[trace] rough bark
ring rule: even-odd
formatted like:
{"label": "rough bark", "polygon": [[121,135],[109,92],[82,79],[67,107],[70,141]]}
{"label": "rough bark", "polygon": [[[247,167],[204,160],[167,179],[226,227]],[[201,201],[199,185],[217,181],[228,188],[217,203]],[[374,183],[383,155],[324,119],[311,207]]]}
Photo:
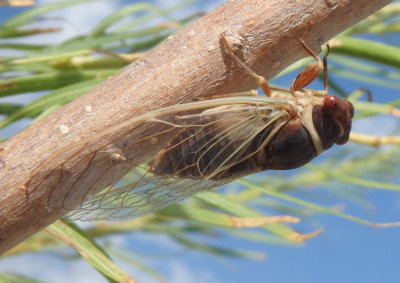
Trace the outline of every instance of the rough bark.
{"label": "rough bark", "polygon": [[[313,25],[306,39],[311,48],[318,52],[322,44],[347,28],[388,4],[390,0],[319,0],[299,1],[277,0],[273,1],[257,0],[238,0],[227,2],[177,34],[169,38],[162,44],[103,83],[49,116],[31,126],[0,146],[0,253],[4,252],[51,223],[64,214],[65,210],[48,207],[48,199],[55,185],[59,188],[68,187],[58,183],[63,170],[55,170],[56,162],[47,162],[57,152],[72,142],[84,138],[134,116],[168,105],[190,101],[194,98],[224,93],[243,91],[256,88],[255,82],[226,56],[221,47],[219,35],[227,30],[237,40],[240,56],[253,70],[267,78],[271,78],[287,66],[307,54],[298,43],[298,39],[304,32],[311,20]],[[50,172],[54,177],[46,179],[39,189],[30,187],[39,183],[31,179],[40,166],[40,172]],[[151,146],[142,150],[138,155],[151,155],[156,149]],[[69,159],[69,153],[75,157],[86,152],[63,153],[59,158]],[[88,145],[94,150],[105,141]],[[87,169],[83,165],[73,169],[78,171]],[[34,192],[27,199],[26,191]],[[59,198],[64,197],[61,191]],[[139,131],[135,135],[144,134]],[[110,178],[118,178],[111,174]]]}

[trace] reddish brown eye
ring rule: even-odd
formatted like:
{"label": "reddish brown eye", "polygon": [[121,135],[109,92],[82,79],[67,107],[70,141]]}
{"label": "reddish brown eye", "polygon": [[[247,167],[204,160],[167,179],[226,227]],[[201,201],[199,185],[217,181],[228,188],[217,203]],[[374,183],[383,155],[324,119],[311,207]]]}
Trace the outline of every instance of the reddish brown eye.
{"label": "reddish brown eye", "polygon": [[338,114],[344,110],[343,108],[345,107],[344,102],[344,101],[336,96],[332,95],[327,95],[324,99],[324,104],[325,108],[329,113],[333,115]]}
{"label": "reddish brown eye", "polygon": [[334,116],[343,115],[343,113],[348,113],[352,118],[354,115],[354,108],[352,104],[348,101],[340,98],[334,95],[327,95],[324,99],[324,107],[327,112],[331,115]]}

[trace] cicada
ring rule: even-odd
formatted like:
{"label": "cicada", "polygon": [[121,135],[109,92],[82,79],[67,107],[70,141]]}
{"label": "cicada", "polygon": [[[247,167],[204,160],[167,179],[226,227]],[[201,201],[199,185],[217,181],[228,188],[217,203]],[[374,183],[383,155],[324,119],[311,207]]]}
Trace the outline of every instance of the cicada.
{"label": "cicada", "polygon": [[[57,154],[57,160],[65,158],[57,173],[51,172],[37,172],[26,186],[38,188],[50,182],[50,176],[58,179],[48,200],[48,208],[62,208],[69,211],[67,215],[70,219],[89,220],[105,219],[110,220],[142,216],[187,198],[198,192],[219,187],[241,177],[265,170],[283,170],[296,168],[307,163],[334,144],[343,144],[348,141],[354,109],[349,101],[327,93],[326,56],[322,60],[308,48],[302,37],[299,41],[308,53],[317,61],[300,73],[288,90],[276,89],[271,88],[263,77],[256,74],[235,55],[224,34],[221,41],[227,55],[254,77],[266,96],[254,96],[252,92],[245,92],[238,95],[226,95],[163,108],[131,119],[110,129],[72,144],[66,149]],[[91,152],[84,152],[88,143],[100,142],[117,133],[129,127],[129,138],[121,142],[117,139],[102,145],[98,150]],[[324,91],[304,89],[321,71],[324,71]],[[138,160],[132,157],[134,153],[156,145],[161,149],[153,155]],[[71,152],[81,152],[82,158],[73,158]],[[148,133],[143,136],[135,133]]]}

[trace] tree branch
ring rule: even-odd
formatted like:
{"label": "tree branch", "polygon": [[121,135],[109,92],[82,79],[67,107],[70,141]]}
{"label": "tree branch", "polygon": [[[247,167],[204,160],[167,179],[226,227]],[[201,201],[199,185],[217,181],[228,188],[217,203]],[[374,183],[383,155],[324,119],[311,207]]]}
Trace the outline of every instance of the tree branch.
{"label": "tree branch", "polygon": [[[60,181],[64,170],[74,170],[78,173],[88,169],[83,165],[71,169],[64,165],[60,170],[60,163],[73,158],[80,158],[89,150],[96,150],[108,141],[92,142],[86,150],[74,152],[66,152],[61,156],[64,160],[52,160],[52,156],[72,142],[92,135],[137,115],[169,105],[190,101],[198,97],[248,90],[256,87],[254,81],[231,61],[223,51],[219,37],[221,33],[228,31],[237,42],[237,46],[244,61],[256,72],[270,78],[298,59],[307,55],[298,42],[298,38],[302,35],[311,21],[313,25],[306,39],[307,44],[317,52],[321,45],[337,34],[391,2],[387,0],[327,0],[293,1],[237,0],[226,3],[172,37],[94,89],[23,131],[3,144],[0,153],[0,253],[4,252],[51,223],[64,214],[65,210],[48,207],[48,200],[55,185],[59,191],[58,197],[61,201],[65,193],[61,189],[69,187]],[[138,158],[152,155],[157,149],[150,146],[138,152]],[[50,173],[51,178],[40,179],[41,173],[31,180],[40,165],[40,172]],[[130,142],[121,134],[117,133],[119,143]],[[109,176],[111,182],[120,176],[115,172]],[[137,130],[136,137],[145,133]],[[27,199],[27,190],[32,192]]]}

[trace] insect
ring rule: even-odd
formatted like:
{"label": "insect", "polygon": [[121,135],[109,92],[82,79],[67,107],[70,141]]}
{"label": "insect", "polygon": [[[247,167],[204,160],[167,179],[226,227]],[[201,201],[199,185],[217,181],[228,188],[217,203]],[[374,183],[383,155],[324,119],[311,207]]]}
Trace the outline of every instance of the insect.
{"label": "insect", "polygon": [[[327,93],[326,53],[322,61],[303,41],[306,34],[298,41],[309,54],[315,58],[316,62],[301,72],[293,82],[289,90],[279,90],[271,88],[263,77],[256,74],[235,55],[225,36],[221,34],[221,41],[227,55],[239,65],[256,80],[266,96],[255,96],[250,92],[242,92],[239,96],[215,97],[205,100],[166,107],[131,119],[106,131],[98,133],[75,143],[56,155],[58,160],[64,160],[56,172],[37,172],[26,186],[39,188],[49,183],[51,178],[57,179],[48,201],[49,208],[62,208],[68,211],[68,218],[86,221],[100,219],[113,220],[140,216],[180,201],[198,192],[218,187],[244,176],[269,169],[280,170],[296,168],[305,164],[333,145],[346,143],[349,137],[354,109],[350,102]],[[114,135],[118,136],[119,131],[130,136],[122,142],[117,138],[101,146],[99,150],[86,152],[87,144],[100,142]],[[303,89],[323,70],[325,92]],[[156,154],[135,159],[133,154],[156,145],[161,149]],[[79,152],[83,158],[72,158]],[[135,133],[148,133],[143,136]]]}

